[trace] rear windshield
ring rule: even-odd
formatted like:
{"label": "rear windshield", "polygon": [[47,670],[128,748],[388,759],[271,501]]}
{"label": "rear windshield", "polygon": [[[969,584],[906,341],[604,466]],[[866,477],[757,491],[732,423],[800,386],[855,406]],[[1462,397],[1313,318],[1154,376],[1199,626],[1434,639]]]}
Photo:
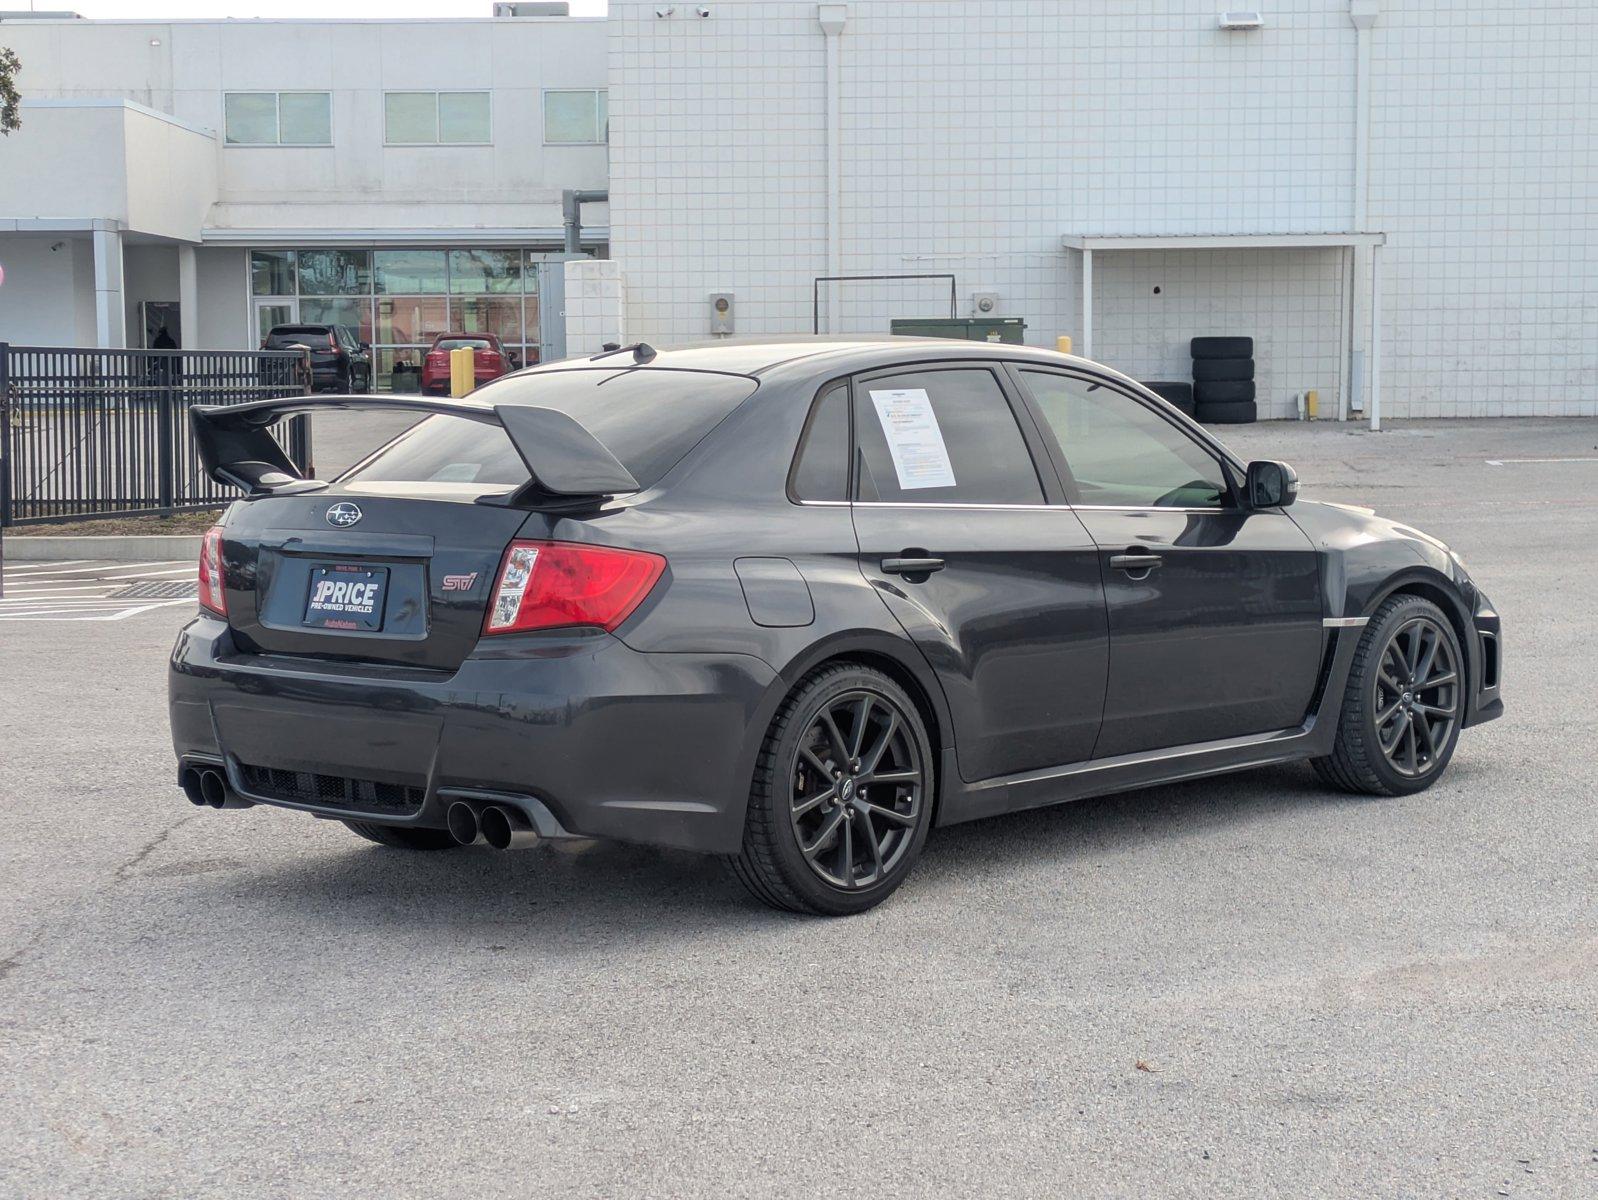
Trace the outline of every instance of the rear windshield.
{"label": "rear windshield", "polygon": [[298,344],[315,349],[324,349],[330,347],[330,335],[327,329],[309,329],[279,328],[272,331],[269,335],[268,341],[273,348],[280,348]]}
{"label": "rear windshield", "polygon": [[487,350],[494,349],[493,345],[489,340],[481,338],[446,338],[437,340],[432,348],[436,351],[449,351],[464,348]]}
{"label": "rear windshield", "polygon": [[[476,397],[496,403],[521,403],[562,411],[580,423],[627,468],[643,489],[654,485],[700,440],[758,387],[753,379],[696,372],[653,370],[577,370],[504,379],[476,392]],[[425,420],[345,476],[345,481],[469,483],[508,488],[527,483],[528,472],[506,433],[497,426],[437,414]]]}

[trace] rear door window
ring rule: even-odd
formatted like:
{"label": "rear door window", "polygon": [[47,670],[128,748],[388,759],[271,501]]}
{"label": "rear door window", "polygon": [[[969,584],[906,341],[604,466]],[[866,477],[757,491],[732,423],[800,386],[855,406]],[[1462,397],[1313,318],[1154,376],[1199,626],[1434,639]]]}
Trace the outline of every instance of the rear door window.
{"label": "rear door window", "polygon": [[855,498],[863,502],[1009,504],[1043,504],[1043,491],[1032,457],[1006,395],[993,371],[981,366],[876,376],[856,382],[854,423],[857,452]]}
{"label": "rear door window", "polygon": [[[757,381],[745,377],[676,370],[577,370],[498,379],[477,390],[472,397],[493,404],[520,403],[562,411],[578,422],[615,456],[645,489],[654,485],[697,443],[757,389]],[[527,482],[529,473],[501,427],[437,414],[419,424],[344,476],[346,481],[374,482],[385,481],[469,483],[513,487]]]}

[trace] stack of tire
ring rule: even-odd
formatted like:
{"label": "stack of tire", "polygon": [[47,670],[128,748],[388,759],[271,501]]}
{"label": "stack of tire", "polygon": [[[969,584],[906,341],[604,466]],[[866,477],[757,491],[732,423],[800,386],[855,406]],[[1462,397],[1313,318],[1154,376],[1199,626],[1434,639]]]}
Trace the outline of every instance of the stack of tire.
{"label": "stack of tire", "polygon": [[1201,424],[1232,424],[1253,423],[1257,418],[1255,383],[1255,367],[1252,338],[1237,336],[1207,336],[1192,338],[1194,415]]}

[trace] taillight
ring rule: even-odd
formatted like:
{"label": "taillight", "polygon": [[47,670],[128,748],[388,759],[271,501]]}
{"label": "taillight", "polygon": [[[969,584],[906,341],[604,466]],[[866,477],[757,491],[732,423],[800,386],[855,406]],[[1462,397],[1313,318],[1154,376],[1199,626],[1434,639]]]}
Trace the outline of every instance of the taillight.
{"label": "taillight", "polygon": [[227,616],[226,601],[223,579],[221,547],[223,530],[221,526],[212,526],[203,537],[198,570],[198,596],[201,607],[219,616]]}
{"label": "taillight", "polygon": [[426,361],[429,365],[438,366],[443,366],[447,365],[447,354],[439,351],[429,352],[426,356]]}
{"label": "taillight", "polygon": [[610,632],[623,623],[649,593],[667,566],[665,558],[648,552],[553,542],[513,541],[505,553],[484,628],[485,635],[573,626],[596,626]]}

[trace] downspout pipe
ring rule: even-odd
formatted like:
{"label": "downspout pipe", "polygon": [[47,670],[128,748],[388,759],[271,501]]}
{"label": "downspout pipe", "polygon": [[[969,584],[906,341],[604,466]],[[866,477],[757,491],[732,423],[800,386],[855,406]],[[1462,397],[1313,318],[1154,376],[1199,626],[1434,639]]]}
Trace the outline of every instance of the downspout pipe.
{"label": "downspout pipe", "polygon": [[[1372,101],[1371,88],[1372,33],[1380,14],[1380,0],[1349,0],[1349,15],[1356,35],[1355,125],[1351,220],[1354,232],[1368,232],[1369,164]],[[1359,344],[1358,321],[1352,317],[1357,310],[1357,296],[1360,285],[1371,278],[1376,259],[1368,248],[1356,247],[1354,251],[1353,292],[1349,300],[1353,310],[1349,324],[1349,389],[1339,416],[1346,419],[1356,400],[1364,395],[1366,384],[1366,352]]]}
{"label": "downspout pipe", "polygon": [[[843,274],[841,256],[841,40],[848,18],[848,5],[841,3],[818,4],[818,19],[825,37],[826,204],[827,214],[827,275],[833,277]],[[828,304],[828,332],[836,332],[837,317],[834,304]]]}
{"label": "downspout pipe", "polygon": [[580,253],[581,226],[581,206],[585,203],[608,202],[608,189],[592,190],[565,189],[562,194],[562,201],[564,228],[564,248],[566,253],[575,255]]}

